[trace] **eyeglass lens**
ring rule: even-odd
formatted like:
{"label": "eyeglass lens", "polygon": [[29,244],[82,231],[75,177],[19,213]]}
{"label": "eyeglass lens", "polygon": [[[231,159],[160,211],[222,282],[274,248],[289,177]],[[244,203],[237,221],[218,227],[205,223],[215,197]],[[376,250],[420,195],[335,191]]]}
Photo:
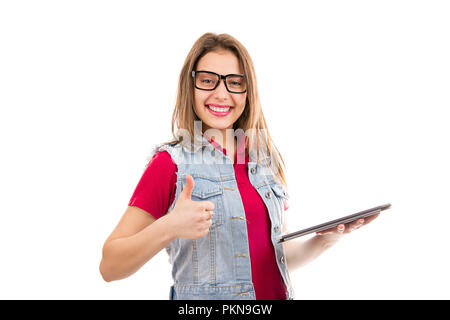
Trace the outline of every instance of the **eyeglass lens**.
{"label": "eyeglass lens", "polygon": [[[198,71],[195,78],[196,80],[196,86],[201,89],[207,90],[211,90],[215,88],[219,80],[219,76],[215,74],[204,72]],[[239,93],[246,91],[246,84],[245,80],[243,76],[235,75],[230,75],[226,77],[226,85],[229,91]]]}

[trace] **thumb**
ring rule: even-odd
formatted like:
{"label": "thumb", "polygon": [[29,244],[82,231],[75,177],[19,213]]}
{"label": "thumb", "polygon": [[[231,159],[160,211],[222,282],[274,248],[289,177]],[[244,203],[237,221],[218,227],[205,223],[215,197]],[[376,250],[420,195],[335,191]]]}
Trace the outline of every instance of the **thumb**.
{"label": "thumb", "polygon": [[191,194],[194,187],[194,180],[191,175],[187,174],[186,177],[186,184],[181,194],[182,195],[184,199],[191,199]]}

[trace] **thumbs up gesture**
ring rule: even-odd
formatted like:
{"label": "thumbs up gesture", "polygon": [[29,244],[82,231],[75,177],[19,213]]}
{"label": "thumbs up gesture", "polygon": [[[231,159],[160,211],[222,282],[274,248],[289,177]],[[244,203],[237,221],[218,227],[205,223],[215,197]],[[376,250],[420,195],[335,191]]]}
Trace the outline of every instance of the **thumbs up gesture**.
{"label": "thumbs up gesture", "polygon": [[205,236],[209,231],[209,227],[211,226],[214,207],[213,203],[209,201],[195,201],[191,200],[191,196],[194,185],[194,180],[191,175],[187,174],[186,177],[186,184],[179,196],[172,211],[166,216],[172,220],[172,231],[175,235],[176,238],[198,239]]}

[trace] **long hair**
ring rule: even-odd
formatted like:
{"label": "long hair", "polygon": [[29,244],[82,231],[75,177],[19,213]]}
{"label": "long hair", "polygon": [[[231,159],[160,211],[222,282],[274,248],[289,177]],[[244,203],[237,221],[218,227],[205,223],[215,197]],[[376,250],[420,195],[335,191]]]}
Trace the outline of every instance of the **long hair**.
{"label": "long hair", "polygon": [[166,143],[174,143],[181,142],[181,138],[177,133],[174,127],[186,129],[193,138],[194,134],[194,122],[200,120],[194,110],[194,84],[191,75],[192,70],[196,70],[197,64],[200,59],[209,52],[216,51],[231,51],[238,59],[247,81],[247,95],[245,107],[243,112],[239,118],[233,125],[234,130],[241,129],[245,132],[252,132],[258,134],[251,134],[245,137],[247,145],[256,146],[257,154],[257,161],[260,165],[260,150],[267,147],[268,155],[272,165],[270,171],[275,180],[281,183],[287,188],[287,183],[285,173],[285,166],[284,161],[280,153],[274,144],[268,130],[267,124],[263,114],[258,92],[255,72],[252,60],[246,48],[236,39],[230,35],[226,34],[205,33],[194,43],[185,60],[179,76],[176,104],[172,117],[172,133],[175,139]]}

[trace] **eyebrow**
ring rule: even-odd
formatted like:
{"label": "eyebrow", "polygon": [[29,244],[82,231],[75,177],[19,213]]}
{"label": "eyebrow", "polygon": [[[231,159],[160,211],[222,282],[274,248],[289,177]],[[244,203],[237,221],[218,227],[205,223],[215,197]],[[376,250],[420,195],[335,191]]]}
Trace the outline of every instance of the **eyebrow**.
{"label": "eyebrow", "polygon": [[[221,75],[223,75],[219,73],[214,71],[207,70],[201,69],[197,69],[199,70],[195,70],[196,72],[203,71],[209,72],[217,74]],[[225,76],[230,75],[236,75],[245,76],[244,74],[240,73],[230,73],[226,74],[222,74]]]}

